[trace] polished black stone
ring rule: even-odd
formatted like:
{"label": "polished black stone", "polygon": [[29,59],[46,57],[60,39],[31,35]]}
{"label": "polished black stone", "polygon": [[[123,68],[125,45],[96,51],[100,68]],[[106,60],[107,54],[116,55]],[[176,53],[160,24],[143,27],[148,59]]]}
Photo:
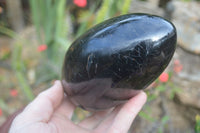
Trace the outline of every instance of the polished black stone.
{"label": "polished black stone", "polygon": [[99,24],[89,30],[75,41],[67,51],[63,67],[62,78],[62,83],[65,91],[73,103],[83,108],[90,110],[99,110],[109,108],[117,105],[129,99],[138,93],[142,89],[144,89],[156,79],[163,71],[167,66],[173,56],[176,46],[176,38],[177,40],[176,30],[172,23],[160,17],[144,14],[129,14],[110,19]]}

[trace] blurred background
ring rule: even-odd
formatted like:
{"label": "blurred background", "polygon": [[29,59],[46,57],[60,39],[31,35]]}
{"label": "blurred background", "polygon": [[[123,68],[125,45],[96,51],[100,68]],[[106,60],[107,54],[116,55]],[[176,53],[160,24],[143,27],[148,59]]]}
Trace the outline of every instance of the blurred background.
{"label": "blurred background", "polygon": [[[0,0],[0,125],[13,113],[26,105],[40,92],[52,85],[53,81],[61,78],[61,71],[65,53],[72,42],[79,36],[94,25],[114,16],[130,13],[147,13],[161,16],[173,22],[177,28],[178,36],[177,49],[172,61],[166,70],[156,81],[145,90],[148,95],[148,99],[147,103],[134,122],[129,132],[134,131],[140,133],[200,133],[200,0]],[[77,108],[73,117],[75,123],[81,120],[90,113]]]}

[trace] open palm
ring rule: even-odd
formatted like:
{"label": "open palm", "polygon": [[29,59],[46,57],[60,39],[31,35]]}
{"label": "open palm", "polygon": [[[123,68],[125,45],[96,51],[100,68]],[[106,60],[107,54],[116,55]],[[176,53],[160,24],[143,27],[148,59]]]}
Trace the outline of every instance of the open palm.
{"label": "open palm", "polygon": [[144,104],[146,100],[146,95],[143,91],[128,101],[127,103],[105,111],[101,111],[95,112],[90,116],[79,123],[75,125],[71,120],[75,107],[69,100],[66,95],[64,95],[63,89],[60,81],[56,81],[54,85],[49,89],[41,93],[24,109],[22,113],[17,116],[14,120],[12,124],[9,132],[12,133],[127,133],[130,127],[132,122]]}

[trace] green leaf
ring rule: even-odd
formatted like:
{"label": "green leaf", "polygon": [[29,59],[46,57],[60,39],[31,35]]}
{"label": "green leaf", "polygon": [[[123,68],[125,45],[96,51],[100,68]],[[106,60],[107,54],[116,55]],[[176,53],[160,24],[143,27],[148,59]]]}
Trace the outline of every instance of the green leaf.
{"label": "green leaf", "polygon": [[166,89],[167,88],[163,85],[159,85],[161,86],[156,87],[156,91],[157,90],[161,92],[165,91]]}
{"label": "green leaf", "polygon": [[124,3],[121,9],[121,13],[124,14],[128,13],[129,10],[131,5],[132,0],[124,0]]}
{"label": "green leaf", "polygon": [[161,124],[166,124],[169,119],[169,116],[165,115],[167,116],[162,117],[161,121],[163,123]]}
{"label": "green leaf", "polygon": [[157,95],[153,94],[149,95],[148,96],[147,101],[149,102],[157,98]]}
{"label": "green leaf", "polygon": [[196,115],[196,120],[195,129],[195,133],[200,133],[200,115]]}
{"label": "green leaf", "polygon": [[156,120],[148,114],[143,111],[140,111],[139,114],[139,116],[145,119],[153,122],[154,121]]}
{"label": "green leaf", "polygon": [[99,23],[107,18],[108,18],[109,14],[109,7],[110,7],[113,0],[104,0],[101,7],[98,12],[97,15],[96,19],[96,23]]}

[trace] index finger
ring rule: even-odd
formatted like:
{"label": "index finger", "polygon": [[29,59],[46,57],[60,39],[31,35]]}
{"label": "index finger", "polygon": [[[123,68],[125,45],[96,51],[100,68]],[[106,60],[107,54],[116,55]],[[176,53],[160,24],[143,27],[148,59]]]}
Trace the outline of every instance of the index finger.
{"label": "index finger", "polygon": [[140,93],[134,97],[132,98],[124,105],[116,116],[113,123],[112,124],[108,131],[108,133],[127,133],[133,121],[139,112],[142,108],[144,104],[146,101],[147,97],[145,93],[143,92]]}

